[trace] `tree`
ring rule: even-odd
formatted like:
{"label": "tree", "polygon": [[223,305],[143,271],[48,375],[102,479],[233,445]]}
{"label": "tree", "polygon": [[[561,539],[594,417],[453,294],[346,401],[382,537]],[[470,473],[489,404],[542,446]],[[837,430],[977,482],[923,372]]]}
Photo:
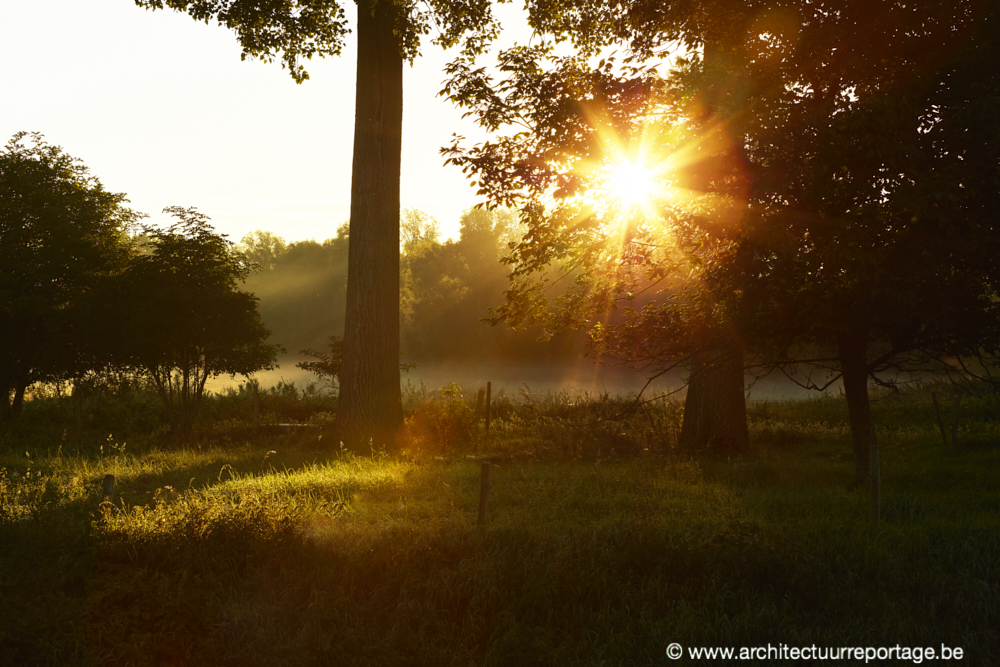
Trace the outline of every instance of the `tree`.
{"label": "tree", "polygon": [[[636,292],[635,276],[626,276],[636,265],[636,252],[621,253],[607,245],[608,238],[625,245],[632,243],[634,202],[625,202],[624,210],[589,206],[585,197],[608,193],[610,172],[648,160],[649,119],[659,114],[649,96],[658,88],[650,72],[637,65],[670,44],[703,53],[706,67],[695,113],[688,118],[689,159],[699,165],[691,170],[687,188],[703,195],[696,221],[725,248],[731,241],[727,236],[747,183],[739,171],[734,110],[745,92],[725,85],[742,37],[740,20],[762,8],[724,0],[693,8],[686,3],[632,3],[570,2],[561,12],[546,14],[539,25],[557,40],[570,37],[578,47],[578,56],[555,60],[557,72],[548,75],[540,64],[551,55],[551,47],[515,48],[500,56],[499,69],[509,76],[494,88],[484,68],[474,69],[468,59],[453,62],[446,92],[491,131],[518,125],[518,133],[463,154],[457,144],[450,150],[452,161],[480,178],[481,191],[492,203],[519,204],[529,227],[530,240],[515,253],[516,270],[507,308],[498,310],[497,322],[525,323],[529,311],[538,312],[547,284],[529,278],[559,260],[571,271],[584,271],[596,261],[624,262],[626,270],[606,274],[607,281],[578,280],[554,321],[591,327],[596,339],[606,338],[611,310],[616,309],[615,295],[630,301]],[[689,448],[744,450],[749,444],[743,392],[742,346],[731,334],[729,322],[717,319],[714,336],[701,336],[696,349],[674,350],[653,355],[670,366],[687,362],[691,369],[681,442]],[[603,59],[597,69],[589,73],[586,58],[611,43],[625,44],[631,51],[623,73],[613,74],[614,59]],[[555,225],[571,240],[536,231],[546,220],[563,219]],[[624,361],[648,368],[652,358],[619,349]],[[592,319],[585,322],[574,313],[587,293],[602,302],[582,309]],[[688,295],[711,301],[713,295],[696,290]],[[697,261],[689,246],[684,265]],[[667,275],[660,270],[651,276],[659,283]],[[625,230],[624,234],[607,234],[614,228]],[[574,255],[572,247],[589,249]],[[666,141],[677,147],[677,137]],[[608,352],[604,343],[594,346]]]}
{"label": "tree", "polygon": [[270,232],[260,230],[256,230],[243,237],[237,247],[258,270],[270,270],[274,268],[278,258],[289,249],[284,239]]}
{"label": "tree", "polygon": [[772,343],[768,351],[774,362],[805,362],[828,371],[826,382],[841,378],[850,414],[857,482],[867,484],[869,451],[877,442],[868,397],[868,383],[893,384],[899,375],[942,371],[944,359],[995,351],[1000,344],[1000,312],[996,299],[1000,267],[1000,231],[994,214],[1000,202],[1000,81],[994,64],[1000,60],[1000,7],[997,2],[922,5],[920,13],[892,2],[875,22],[859,22],[885,35],[876,40],[879,62],[848,60],[824,98],[812,94],[802,113],[785,114],[780,127],[784,138],[758,142],[753,160],[768,166],[763,197],[733,258],[729,287],[741,284],[747,321]]}
{"label": "tree", "polygon": [[0,157],[0,279],[0,420],[18,416],[26,388],[36,382],[72,378],[88,369],[86,350],[93,337],[76,319],[78,301],[99,286],[102,279],[122,270],[129,254],[127,242],[128,230],[141,216],[124,206],[126,195],[107,192],[81,161],[65,154],[60,147],[46,144],[40,134],[15,133]]}
{"label": "tree", "polygon": [[440,223],[426,212],[413,208],[402,210],[401,221],[401,242],[400,251],[404,254],[412,254],[421,245],[438,243],[440,235]]}
{"label": "tree", "polygon": [[254,271],[247,277],[246,288],[260,298],[260,312],[264,321],[273,334],[272,339],[289,350],[322,347],[331,333],[342,338],[343,334],[349,238],[346,222],[337,229],[337,236],[320,243],[311,240],[295,242],[288,245],[286,251],[275,259],[273,268]]}
{"label": "tree", "polygon": [[402,305],[403,327],[407,354],[420,358],[450,359],[495,356],[498,340],[497,331],[491,332],[481,322],[488,309],[501,301],[507,271],[499,260],[506,250],[506,240],[516,232],[516,219],[510,211],[498,210],[471,209],[463,213],[460,222],[460,237],[458,241],[436,242],[431,235],[435,230],[431,227],[422,233],[413,232],[410,236],[421,239],[407,244],[408,248],[403,258],[404,301]]}
{"label": "tree", "polygon": [[[731,247],[740,207],[733,203],[744,184],[728,175],[731,144],[717,131],[707,131],[716,114],[701,114],[680,127],[681,111],[665,107],[674,94],[653,70],[630,62],[621,70],[612,59],[604,59],[595,70],[584,57],[552,58],[550,45],[515,48],[501,55],[500,68],[507,78],[495,85],[484,70],[456,62],[447,90],[492,130],[516,125],[520,131],[465,151],[457,145],[449,150],[451,160],[475,176],[490,204],[517,205],[528,231],[509,259],[514,268],[506,304],[495,311],[494,321],[520,326],[542,323],[553,333],[573,327],[588,330],[594,353],[661,374],[680,364],[689,364],[692,370],[682,434],[689,446],[739,450],[748,445],[743,389],[742,350],[734,343],[728,316],[699,276],[712,266],[712,257]],[[694,206],[689,212],[651,190],[633,200],[615,191],[635,188],[636,183],[615,183],[623,173],[636,169],[631,178],[642,180],[641,165],[667,164],[669,154],[685,143],[702,172],[684,183]],[[638,323],[657,309],[652,290],[662,290],[666,300],[681,310],[653,327]],[[672,174],[660,173],[658,179],[673,179]]]}
{"label": "tree", "polygon": [[[425,10],[412,1],[368,0],[358,3],[358,57],[355,134],[351,198],[351,249],[349,260],[343,367],[337,425],[342,440],[362,448],[371,440],[378,446],[391,442],[403,418],[399,380],[399,183],[402,113],[402,63],[418,56],[421,38],[434,24],[440,32],[434,42],[446,48],[461,43],[465,53],[479,53],[498,31],[489,0],[469,2],[434,0]],[[211,19],[236,30],[244,55],[270,60],[278,54],[298,83],[308,78],[300,59],[339,54],[348,30],[342,5],[334,0],[287,0],[279,3],[256,0],[136,0],[137,5],[155,10],[170,7],[207,22]]]}
{"label": "tree", "polygon": [[328,351],[319,351],[312,349],[301,350],[300,354],[313,357],[314,361],[299,362],[295,365],[299,368],[315,374],[325,383],[325,387],[335,390],[338,386],[343,354],[343,341],[335,335],[330,335],[328,339]]}
{"label": "tree", "polygon": [[133,369],[153,382],[167,410],[175,435],[182,439],[190,436],[208,378],[223,375],[249,374],[273,367],[278,347],[265,343],[269,335],[258,314],[256,297],[238,288],[252,267],[225,237],[214,232],[206,217],[195,210],[173,207],[164,210],[178,219],[168,230],[146,228],[154,250],[149,254],[137,256],[108,289],[93,310],[102,314],[106,354],[119,366]]}
{"label": "tree", "polygon": [[[500,61],[509,78],[497,86],[461,63],[452,68],[451,94],[492,127],[520,120],[530,131],[465,152],[456,146],[452,157],[479,177],[483,193],[499,202],[522,196],[522,218],[530,223],[529,243],[520,248],[515,277],[522,278],[561,254],[578,258],[577,298],[562,314],[592,327],[599,349],[656,365],[697,351],[726,350],[723,323],[743,346],[762,354],[757,367],[789,369],[804,363],[825,365],[843,379],[850,412],[858,483],[867,482],[868,448],[875,443],[867,392],[869,378],[883,383],[885,370],[929,368],[913,362],[997,347],[997,231],[990,212],[997,207],[998,164],[996,3],[881,5],[841,2],[824,7],[788,2],[762,8],[715,2],[686,28],[701,52],[682,61],[668,81],[633,66],[620,74],[567,59],[547,71],[539,63],[545,52],[514,51]],[[600,172],[576,170],[577,165],[606,158],[606,138],[663,156],[673,201],[660,201],[646,221],[625,220],[616,225],[579,195],[601,189]],[[636,4],[612,25],[643,54],[678,35],[676,24],[648,15],[673,8]],[[538,313],[540,285],[525,281],[516,285],[505,315],[514,318]],[[661,300],[630,308],[639,293],[661,285]],[[608,327],[601,307],[626,304],[624,315]],[[580,21],[601,18],[603,4],[586,3]],[[600,262],[618,262],[602,279],[587,270]],[[660,232],[647,224],[650,217],[662,221]],[[645,287],[634,276],[639,266]]]}

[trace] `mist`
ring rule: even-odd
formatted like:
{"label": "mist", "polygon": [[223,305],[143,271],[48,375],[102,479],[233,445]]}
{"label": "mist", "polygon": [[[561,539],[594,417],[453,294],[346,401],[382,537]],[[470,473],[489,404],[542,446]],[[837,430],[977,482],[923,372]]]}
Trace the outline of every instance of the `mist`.
{"label": "mist", "polygon": [[[635,395],[642,391],[644,399],[665,396],[683,400],[686,371],[676,369],[653,380],[646,386],[651,373],[618,366],[600,365],[587,357],[573,361],[478,363],[461,360],[439,360],[419,364],[417,368],[401,373],[400,381],[405,393],[408,388],[434,390],[455,382],[472,395],[490,381],[494,395],[501,391],[511,396],[520,397],[526,394],[536,396],[551,393],[564,393],[572,396]],[[804,389],[782,375],[774,374],[764,378],[744,377],[749,401],[802,400],[820,396],[821,392]],[[312,384],[322,388],[316,375],[296,367],[297,363],[307,358],[299,356],[287,356],[279,361],[278,369],[256,373],[254,377],[265,387],[293,383],[300,390]],[[244,383],[244,378],[220,377],[209,381],[206,388],[215,392]],[[823,393],[830,394],[839,392],[839,383],[835,383]]]}

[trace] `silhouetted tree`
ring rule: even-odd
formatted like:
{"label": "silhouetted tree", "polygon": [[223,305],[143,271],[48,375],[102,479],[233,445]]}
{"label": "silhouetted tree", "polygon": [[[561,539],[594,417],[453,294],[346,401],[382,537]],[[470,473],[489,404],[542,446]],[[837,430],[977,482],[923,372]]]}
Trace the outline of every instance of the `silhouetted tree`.
{"label": "silhouetted tree", "polygon": [[94,308],[104,315],[105,329],[102,336],[107,354],[116,365],[132,369],[152,382],[164,403],[176,435],[183,439],[191,433],[207,380],[220,375],[248,375],[261,370],[273,368],[278,347],[265,343],[269,335],[258,314],[256,297],[238,287],[252,267],[227,239],[213,231],[206,217],[194,209],[166,208],[178,221],[167,230],[147,228],[153,252],[136,257],[103,295],[103,303]]}
{"label": "silhouetted tree", "polygon": [[328,339],[329,343],[326,350],[303,349],[300,354],[314,358],[313,361],[300,362],[296,364],[297,367],[317,375],[324,382],[326,387],[334,390],[338,388],[343,352],[343,341],[338,337],[332,334]]}
{"label": "silhouetted tree", "polygon": [[107,192],[81,161],[65,154],[60,147],[46,144],[40,134],[15,133],[0,155],[0,355],[0,418],[6,419],[19,413],[26,388],[36,382],[72,378],[88,369],[87,349],[91,341],[91,332],[80,326],[75,308],[81,298],[98,287],[102,279],[122,270],[128,258],[128,230],[140,215],[123,206],[126,195]]}
{"label": "silhouetted tree", "polygon": [[[846,1],[824,4],[707,2],[695,13],[680,3],[573,3],[569,29],[601,28],[629,42],[640,59],[672,40],[683,40],[692,51],[667,80],[637,65],[614,71],[610,60],[593,70],[584,59],[551,59],[545,46],[512,50],[500,57],[507,78],[497,84],[464,61],[451,66],[450,94],[493,130],[517,123],[529,130],[470,149],[453,148],[453,159],[474,174],[491,203],[517,203],[530,230],[515,254],[514,280],[502,317],[516,322],[539,316],[553,325],[588,327],[598,351],[658,368],[692,357],[697,379],[700,354],[724,355],[730,341],[763,354],[759,366],[789,369],[804,362],[825,366],[843,379],[851,417],[857,480],[867,482],[868,450],[875,439],[867,395],[868,381],[893,368],[930,368],[910,362],[996,348],[999,236],[996,227],[1000,133],[997,122],[997,2],[867,4]],[[602,186],[598,165],[609,160],[609,147],[660,165],[661,197],[654,209],[626,215],[593,204]],[[560,257],[577,273],[569,297],[558,302],[556,315],[546,314],[545,279],[532,279]],[[638,296],[653,290],[662,296],[638,308]]]}

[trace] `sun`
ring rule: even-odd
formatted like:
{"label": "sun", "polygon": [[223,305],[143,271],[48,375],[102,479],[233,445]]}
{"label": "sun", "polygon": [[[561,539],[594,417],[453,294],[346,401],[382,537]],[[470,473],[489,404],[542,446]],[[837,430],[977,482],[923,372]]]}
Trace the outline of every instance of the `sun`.
{"label": "sun", "polygon": [[655,191],[655,180],[653,172],[640,162],[623,161],[612,168],[609,178],[609,184],[614,198],[626,207],[641,206],[647,203]]}

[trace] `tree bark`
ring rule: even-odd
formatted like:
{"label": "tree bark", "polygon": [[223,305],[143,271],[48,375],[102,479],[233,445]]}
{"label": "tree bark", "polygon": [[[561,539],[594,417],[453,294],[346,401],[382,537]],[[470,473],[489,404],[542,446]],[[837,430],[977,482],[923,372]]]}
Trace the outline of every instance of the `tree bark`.
{"label": "tree bark", "polygon": [[15,391],[10,410],[10,415],[11,421],[15,422],[19,419],[23,404],[24,397],[28,384],[23,381],[18,381],[15,386]]}
{"label": "tree bark", "polygon": [[397,37],[393,34],[394,10],[391,3],[359,3],[355,136],[354,143],[345,327],[337,422],[338,438],[354,450],[366,451],[369,439],[376,448],[391,445],[402,419],[399,373],[399,189],[402,122],[402,78],[403,62]]}
{"label": "tree bark", "polygon": [[679,447],[690,450],[709,450],[718,452],[737,453],[748,450],[749,444],[745,397],[743,387],[743,354],[735,343],[728,350],[712,353],[700,353],[695,356],[688,387],[679,442]]}
{"label": "tree bark", "polygon": [[[748,451],[749,443],[744,386],[743,350],[732,338],[723,349],[696,353],[688,386],[679,443],[683,449],[736,453]],[[719,108],[725,94],[720,73],[724,58],[731,50],[723,47],[718,36],[712,38],[706,35],[704,43],[704,69],[713,82],[704,92],[702,122],[705,128],[700,147],[708,157],[690,175],[692,189],[745,199],[748,185],[745,173],[736,181],[723,179],[724,174],[733,174],[732,164],[743,152],[744,136],[734,127],[732,118],[724,118]],[[728,206],[720,200],[706,225],[710,235],[717,238],[727,235],[727,229],[738,224],[744,213],[744,206]]]}
{"label": "tree bark", "polygon": [[5,422],[9,420],[11,416],[11,391],[13,387],[11,382],[5,376],[0,376],[0,422]]}
{"label": "tree bark", "polygon": [[877,444],[868,392],[869,370],[866,357],[866,336],[855,334],[842,334],[837,336],[838,347],[844,391],[848,406],[855,463],[856,484],[868,488],[870,481],[870,449]]}

